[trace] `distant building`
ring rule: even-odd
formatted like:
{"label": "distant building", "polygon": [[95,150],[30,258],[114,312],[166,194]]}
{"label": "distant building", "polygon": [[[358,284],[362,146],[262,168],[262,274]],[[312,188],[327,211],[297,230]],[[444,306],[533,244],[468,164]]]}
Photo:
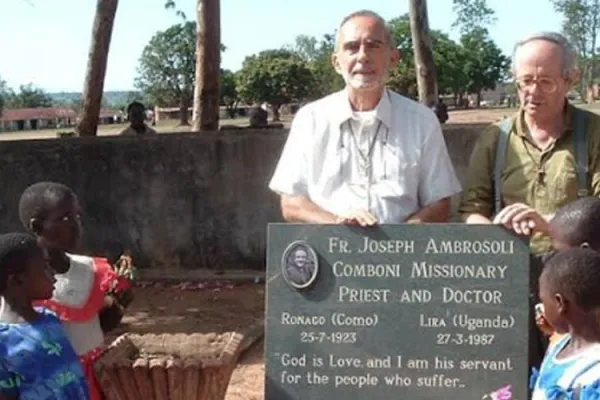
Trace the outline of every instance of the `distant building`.
{"label": "distant building", "polygon": [[[75,126],[78,121],[78,116],[76,111],[70,108],[58,107],[52,107],[50,108],[33,108],[11,109],[4,109],[0,117],[0,132],[66,128]],[[105,124],[122,123],[124,119],[123,113],[119,110],[102,109],[100,113],[99,124]]]}
{"label": "distant building", "polygon": [[[497,83],[495,90],[486,90],[482,91],[481,96],[481,107],[493,107],[502,106],[506,104],[509,96],[514,96],[515,94],[514,83],[510,82],[504,83]],[[476,95],[471,93],[468,97],[470,107],[474,107],[476,102]]]}
{"label": "distant building", "polygon": [[21,109],[4,109],[0,118],[0,131],[6,132],[13,131],[48,129],[73,126],[76,123],[77,113],[73,110],[69,108],[25,108]]}

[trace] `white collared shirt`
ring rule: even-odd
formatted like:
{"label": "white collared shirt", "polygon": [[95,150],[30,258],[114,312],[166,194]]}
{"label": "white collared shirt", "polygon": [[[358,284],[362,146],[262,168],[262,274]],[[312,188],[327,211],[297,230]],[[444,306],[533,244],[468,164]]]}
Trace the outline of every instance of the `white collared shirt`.
{"label": "white collared shirt", "polygon": [[[354,116],[346,91],[342,90],[305,106],[298,111],[292,123],[291,129],[275,172],[269,185],[270,189],[280,194],[305,196],[321,208],[336,215],[342,215],[354,209],[368,209],[380,223],[400,223],[424,207],[460,192],[461,188],[449,156],[437,117],[430,109],[389,90],[385,92],[375,110],[377,121],[363,133],[369,136],[360,138],[356,128],[361,126],[354,120],[351,131],[349,122]],[[375,140],[371,157],[371,179],[365,178],[357,143],[365,154],[372,141],[380,121],[381,125]],[[356,142],[352,137],[353,130]]]}

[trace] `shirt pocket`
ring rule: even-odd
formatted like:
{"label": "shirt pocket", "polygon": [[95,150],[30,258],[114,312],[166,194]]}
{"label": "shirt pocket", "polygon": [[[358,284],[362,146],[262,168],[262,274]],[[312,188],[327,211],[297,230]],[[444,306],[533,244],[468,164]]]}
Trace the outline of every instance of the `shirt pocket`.
{"label": "shirt pocket", "polygon": [[374,169],[375,181],[378,187],[378,191],[379,195],[385,198],[391,198],[414,197],[418,191],[419,174],[418,163],[416,157],[412,157],[405,154],[401,149],[385,144],[382,147],[376,168]]}
{"label": "shirt pocket", "polygon": [[568,152],[563,150],[555,154],[562,156],[555,161],[552,169],[550,172],[550,176],[554,175],[554,179],[549,181],[553,184],[548,193],[555,199],[555,206],[558,208],[578,198],[579,185],[578,178],[574,156]]}
{"label": "shirt pocket", "polygon": [[574,169],[564,168],[564,170],[558,173],[554,182],[551,192],[553,192],[557,208],[562,206],[578,198],[579,185],[577,173]]}

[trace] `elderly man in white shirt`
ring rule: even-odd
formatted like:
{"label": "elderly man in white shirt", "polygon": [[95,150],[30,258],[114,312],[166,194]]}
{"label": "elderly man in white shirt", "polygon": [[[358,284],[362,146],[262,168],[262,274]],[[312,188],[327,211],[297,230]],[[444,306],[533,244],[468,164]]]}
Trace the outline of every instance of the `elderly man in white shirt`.
{"label": "elderly man in white shirt", "polygon": [[449,198],[461,190],[448,154],[437,117],[430,109],[384,87],[390,69],[397,65],[399,55],[384,21],[379,15],[370,11],[358,11],[344,18],[338,30],[332,62],[337,72],[343,76],[346,83],[345,89],[304,106],[296,114],[284,149],[269,187],[281,195],[282,213],[286,221],[309,223],[342,223],[368,226],[380,223],[446,222],[449,217]]}

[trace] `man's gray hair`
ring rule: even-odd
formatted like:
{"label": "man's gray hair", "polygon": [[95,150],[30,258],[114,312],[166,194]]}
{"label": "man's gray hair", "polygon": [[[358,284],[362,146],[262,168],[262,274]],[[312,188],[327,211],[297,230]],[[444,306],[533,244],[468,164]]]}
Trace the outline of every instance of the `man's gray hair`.
{"label": "man's gray hair", "polygon": [[517,43],[514,48],[512,58],[512,69],[515,73],[515,56],[519,48],[528,43],[535,40],[541,40],[553,43],[561,47],[563,54],[562,64],[563,68],[563,76],[568,77],[578,66],[578,55],[577,51],[566,37],[560,33],[552,32],[538,32],[529,35]]}
{"label": "man's gray hair", "polygon": [[335,45],[335,51],[338,51],[341,39],[341,30],[346,23],[352,19],[359,17],[368,17],[372,18],[383,28],[384,32],[384,37],[386,44],[390,46],[390,48],[395,48],[395,46],[392,34],[385,20],[378,14],[372,11],[368,10],[360,10],[352,13],[344,17],[338,28],[336,32]]}

